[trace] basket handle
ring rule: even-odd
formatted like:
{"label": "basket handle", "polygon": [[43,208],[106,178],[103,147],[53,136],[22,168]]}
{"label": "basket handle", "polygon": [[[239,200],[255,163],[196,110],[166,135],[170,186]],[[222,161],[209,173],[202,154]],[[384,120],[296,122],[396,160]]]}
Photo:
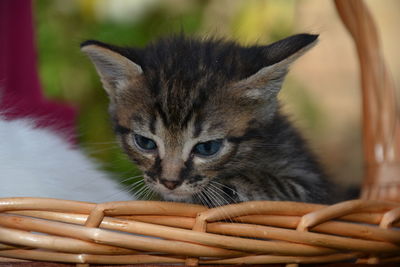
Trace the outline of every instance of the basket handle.
{"label": "basket handle", "polygon": [[338,12],[344,24],[347,28],[354,40],[357,49],[361,74],[363,127],[363,143],[365,170],[361,198],[366,199],[400,201],[400,126],[399,111],[396,102],[396,96],[394,83],[385,64],[380,43],[377,29],[373,19],[367,7],[362,0],[334,0]]}

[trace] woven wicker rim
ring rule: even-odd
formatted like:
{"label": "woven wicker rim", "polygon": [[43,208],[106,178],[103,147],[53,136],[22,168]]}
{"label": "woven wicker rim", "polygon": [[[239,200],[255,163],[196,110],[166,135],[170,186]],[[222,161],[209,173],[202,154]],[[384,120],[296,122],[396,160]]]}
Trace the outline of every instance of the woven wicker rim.
{"label": "woven wicker rim", "polygon": [[400,226],[400,204],[392,202],[353,200],[329,206],[295,202],[252,201],[209,209],[203,206],[180,203],[149,201],[110,202],[98,204],[55,199],[37,198],[0,198],[0,256],[7,258],[75,263],[120,264],[143,263],[185,263],[190,265],[205,264],[222,264],[299,263],[317,263],[356,259],[360,262],[387,262],[400,261],[400,231],[395,228]]}

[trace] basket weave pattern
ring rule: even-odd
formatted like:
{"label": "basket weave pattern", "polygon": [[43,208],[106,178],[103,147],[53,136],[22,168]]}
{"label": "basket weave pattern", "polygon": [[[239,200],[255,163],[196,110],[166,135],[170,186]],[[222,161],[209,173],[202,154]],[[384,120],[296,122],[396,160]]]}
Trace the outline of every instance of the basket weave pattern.
{"label": "basket weave pattern", "polygon": [[374,263],[400,261],[400,231],[396,227],[400,227],[400,204],[391,202],[354,200],[328,206],[295,202],[276,202],[262,201],[242,203],[209,209],[202,206],[189,204],[149,201],[112,202],[97,204],[53,199],[33,198],[8,198],[0,200],[0,257],[11,259],[19,259],[74,263],[111,264],[156,263],[184,263],[189,265],[206,264],[219,264],[312,263],[333,262],[356,259],[360,262]]}

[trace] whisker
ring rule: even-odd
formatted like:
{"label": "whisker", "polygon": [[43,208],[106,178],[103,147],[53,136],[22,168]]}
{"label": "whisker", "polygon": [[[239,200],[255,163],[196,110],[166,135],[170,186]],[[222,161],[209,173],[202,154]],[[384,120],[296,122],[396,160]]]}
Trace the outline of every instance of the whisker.
{"label": "whisker", "polygon": [[84,144],[87,145],[96,145],[111,144],[118,144],[118,142],[116,141],[109,141],[107,142],[88,142]]}
{"label": "whisker", "polygon": [[[143,175],[139,175],[135,176],[129,177],[119,182],[123,183],[128,181],[133,180],[140,177],[143,177]],[[136,183],[135,181],[134,185]],[[142,181],[144,180],[139,180]]]}
{"label": "whisker", "polygon": [[143,180],[140,180],[138,181],[132,185],[131,185],[126,186],[130,188],[128,192],[132,192],[139,188],[145,184]]}
{"label": "whisker", "polygon": [[232,201],[230,202],[226,201],[228,205],[229,204],[236,203],[238,202],[234,199],[228,194],[223,190],[219,188],[219,187],[212,183],[209,183],[210,186],[215,189],[222,193],[226,196]]}
{"label": "whisker", "polygon": [[202,193],[202,198],[204,202],[204,205],[209,208],[212,208],[213,207],[211,202],[209,201],[211,201],[207,195],[203,192]]}
{"label": "whisker", "polygon": [[147,188],[147,185],[144,185],[143,187],[138,190],[138,191],[134,193],[137,199],[141,199],[141,197],[143,193]]}
{"label": "whisker", "polygon": [[[127,189],[131,186],[127,185],[126,186],[120,185],[119,187],[120,191],[118,192],[112,193],[103,197],[102,198],[103,203],[105,201],[109,201],[119,194],[124,193],[122,192],[129,193],[131,192]],[[132,195],[132,200],[134,200],[134,199]]]}
{"label": "whisker", "polygon": [[[211,181],[209,181],[215,185],[213,186],[218,185],[222,187],[227,188],[229,190],[230,190],[239,196],[239,198],[243,201],[244,201],[248,200],[236,190],[235,190],[232,188],[228,186],[213,180]],[[217,188],[221,191],[223,191],[227,196],[227,193],[222,190],[223,189]],[[241,201],[237,201],[234,203],[240,203]],[[249,213],[245,213],[243,214],[249,215]]]}
{"label": "whisker", "polygon": [[200,203],[200,201],[198,197],[198,193],[194,193],[196,194],[193,194],[192,199],[192,201],[195,205],[196,204]]}
{"label": "whisker", "polygon": [[150,199],[150,196],[153,191],[149,186],[148,189],[146,193],[143,198],[143,199],[148,200]]}
{"label": "whisker", "polygon": [[222,196],[217,192],[213,190],[209,187],[206,187],[208,188],[204,191],[208,191],[213,199],[218,205],[221,209],[221,210],[225,215],[225,221],[228,220],[231,222],[233,222],[231,218],[225,210],[226,209],[222,206],[226,205],[224,203],[230,204],[229,203],[223,196]]}
{"label": "whisker", "polygon": [[87,148],[83,147],[83,148],[86,152],[86,153],[90,155],[94,155],[105,151],[109,151],[109,150],[117,148],[119,146],[109,146],[111,147],[102,148],[98,148],[98,149],[86,147]]}
{"label": "whisker", "polygon": [[147,187],[146,187],[144,191],[143,190],[140,196],[140,199],[143,200],[147,200],[146,197],[146,196],[150,189]]}
{"label": "whisker", "polygon": [[200,194],[201,199],[203,200],[202,202],[204,206],[208,207],[212,207],[211,202],[210,204],[209,199],[204,192],[205,191],[201,191]]}
{"label": "whisker", "polygon": [[203,205],[203,206],[207,206],[203,201],[203,200],[200,194],[202,192],[198,193],[197,193],[193,195],[195,199],[197,199],[198,202],[196,203]]}
{"label": "whisker", "polygon": [[146,197],[147,200],[152,200],[152,196],[154,195],[154,191],[150,186],[149,188],[149,192],[147,196]]}
{"label": "whisker", "polygon": [[245,200],[247,199],[236,190],[226,185],[213,180],[211,181],[209,182],[211,182],[222,187],[224,187],[230,190],[239,196],[240,199]]}
{"label": "whisker", "polygon": [[225,201],[221,200],[220,195],[215,192],[212,188],[208,187],[204,190],[207,191],[216,203],[217,205],[215,206],[223,206]]}
{"label": "whisker", "polygon": [[[240,201],[240,200],[238,201],[234,199],[228,194],[223,190],[220,188],[219,187],[219,186],[224,187],[233,192],[243,199],[245,198],[235,190],[232,188],[228,186],[221,183],[217,182],[213,180],[211,181],[210,182],[210,186],[211,186],[217,190],[221,192],[228,197],[234,202],[231,203],[239,203]],[[243,214],[248,215],[250,214],[246,212]]]}
{"label": "whisker", "polygon": [[212,205],[211,206],[212,208],[221,206],[221,204],[216,197],[210,189],[209,187],[205,187],[203,190],[203,191],[208,197],[211,202]]}
{"label": "whisker", "polygon": [[151,188],[151,193],[149,197],[150,200],[154,200],[154,199],[156,192],[152,189]]}

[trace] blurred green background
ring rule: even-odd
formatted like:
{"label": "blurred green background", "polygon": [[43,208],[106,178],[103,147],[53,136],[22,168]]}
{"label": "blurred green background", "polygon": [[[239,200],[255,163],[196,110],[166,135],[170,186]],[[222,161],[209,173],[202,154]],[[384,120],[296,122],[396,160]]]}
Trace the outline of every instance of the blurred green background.
{"label": "blurred green background", "polygon": [[[204,21],[208,19],[205,14],[210,5],[210,1],[199,0],[191,1],[164,1],[144,0],[116,1],[73,0],[69,1],[39,0],[36,4],[35,12],[37,29],[40,69],[40,73],[44,90],[47,97],[68,102],[79,110],[79,143],[90,155],[101,161],[106,169],[116,174],[117,179],[135,175],[137,171],[113,141],[114,139],[107,114],[108,99],[103,91],[98,77],[89,61],[79,50],[79,44],[86,39],[95,39],[120,45],[143,46],[158,37],[182,31],[189,35],[201,33],[204,29]],[[228,35],[237,40],[244,42],[267,41],[283,38],[291,33],[291,25],[290,16],[282,17],[277,21],[281,26],[259,34],[252,24],[266,23],[264,15],[259,17],[254,16],[254,11],[266,5],[261,1],[241,1],[234,4],[240,5],[230,25],[226,25],[229,29]],[[293,9],[293,1],[278,1],[269,12],[273,12],[276,8],[287,11]],[[212,35],[222,35],[221,32],[213,32]],[[255,31],[246,31],[252,27]]]}
{"label": "blurred green background", "polygon": [[[139,173],[120,151],[115,142],[107,114],[108,101],[93,67],[85,56],[79,51],[79,44],[86,39],[94,39],[119,45],[128,45],[141,47],[158,37],[182,31],[188,35],[205,36],[215,36],[235,40],[243,45],[265,44],[299,32],[321,33],[320,44],[296,64],[285,83],[281,97],[284,103],[284,108],[292,114],[291,118],[304,132],[330,173],[341,183],[358,184],[362,176],[359,112],[359,95],[356,54],[353,49],[352,43],[338,18],[332,1],[305,0],[113,0],[37,0],[35,4],[36,34],[39,53],[39,67],[43,88],[47,97],[70,103],[79,110],[78,126],[79,144],[88,154],[101,162],[105,169],[115,174],[116,179],[122,179]],[[397,14],[391,15],[390,10],[400,6],[398,1],[366,1],[373,5],[374,15],[387,20],[392,17],[397,19]],[[391,36],[391,28],[384,25],[393,25],[393,21],[385,22],[378,21],[385,30],[383,37]],[[394,55],[395,48],[388,47],[393,58],[398,59],[398,53]]]}

